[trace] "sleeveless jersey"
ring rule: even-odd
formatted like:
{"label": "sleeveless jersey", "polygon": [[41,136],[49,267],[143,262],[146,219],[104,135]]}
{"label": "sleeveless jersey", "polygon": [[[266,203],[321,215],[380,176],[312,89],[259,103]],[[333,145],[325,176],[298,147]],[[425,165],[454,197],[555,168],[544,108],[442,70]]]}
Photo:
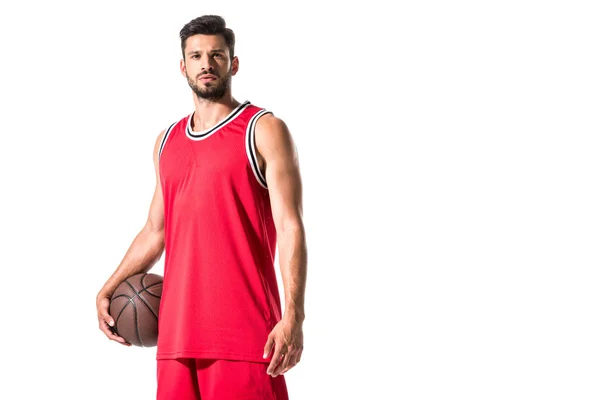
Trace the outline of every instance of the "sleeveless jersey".
{"label": "sleeveless jersey", "polygon": [[271,358],[262,359],[263,350],[269,334],[281,317],[281,307],[274,265],[276,235],[266,180],[258,166],[254,136],[256,121],[268,111],[244,101],[214,127],[202,132],[193,132],[191,126],[193,113],[174,123],[166,131],[159,148],[159,170],[164,203],[165,256],[163,288],[159,312],[157,359],[184,358],[206,358],[269,362]]}

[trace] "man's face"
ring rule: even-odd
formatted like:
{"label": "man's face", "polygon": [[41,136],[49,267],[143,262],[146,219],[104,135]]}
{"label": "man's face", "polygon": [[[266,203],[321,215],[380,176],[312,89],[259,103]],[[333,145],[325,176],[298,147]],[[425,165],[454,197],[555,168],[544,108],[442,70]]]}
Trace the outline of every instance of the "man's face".
{"label": "man's face", "polygon": [[231,60],[229,54],[229,49],[222,35],[199,35],[190,36],[186,42],[186,46],[184,51],[185,59],[181,61],[180,65],[181,71],[188,81],[188,83],[194,92],[200,99],[217,100],[221,98],[227,91],[230,87],[231,77],[237,73],[238,67],[238,60],[236,56]]}

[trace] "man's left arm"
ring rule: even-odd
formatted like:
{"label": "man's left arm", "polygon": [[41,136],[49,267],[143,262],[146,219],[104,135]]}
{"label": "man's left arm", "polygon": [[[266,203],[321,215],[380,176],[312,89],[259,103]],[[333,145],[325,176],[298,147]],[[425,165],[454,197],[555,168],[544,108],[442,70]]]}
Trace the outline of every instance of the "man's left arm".
{"label": "man's left arm", "polygon": [[285,296],[285,306],[282,320],[274,327],[267,340],[264,351],[266,358],[274,346],[273,356],[267,372],[274,377],[286,372],[299,362],[303,349],[304,296],[307,271],[307,253],[304,228],[302,218],[302,185],[297,152],[293,139],[285,123],[270,113],[258,119],[255,130],[255,140],[257,152],[265,168],[264,172],[269,192],[272,212],[277,233],[280,266]]}

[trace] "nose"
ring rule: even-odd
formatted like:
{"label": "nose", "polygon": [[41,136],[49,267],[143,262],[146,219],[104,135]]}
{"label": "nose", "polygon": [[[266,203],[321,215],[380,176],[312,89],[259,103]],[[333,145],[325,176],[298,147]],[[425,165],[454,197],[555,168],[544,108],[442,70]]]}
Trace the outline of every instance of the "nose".
{"label": "nose", "polygon": [[211,63],[211,58],[209,57],[202,57],[201,60],[201,66],[202,70],[208,72],[212,72],[214,68],[213,67]]}

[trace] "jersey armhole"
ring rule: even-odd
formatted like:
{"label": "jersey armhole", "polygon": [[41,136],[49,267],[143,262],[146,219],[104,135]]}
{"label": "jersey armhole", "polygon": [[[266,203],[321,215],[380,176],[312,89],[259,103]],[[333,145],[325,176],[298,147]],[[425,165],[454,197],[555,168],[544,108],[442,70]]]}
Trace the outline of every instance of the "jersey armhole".
{"label": "jersey armhole", "polygon": [[246,133],[245,141],[246,145],[246,151],[249,162],[253,172],[258,182],[263,188],[268,189],[266,179],[262,173],[259,168],[255,140],[255,129],[258,119],[262,116],[266,114],[272,114],[272,112],[262,109],[251,118],[247,126]]}
{"label": "jersey armhole", "polygon": [[177,122],[176,122],[172,124],[166,130],[160,145],[158,156],[159,161],[163,150],[163,149],[170,134]]}

